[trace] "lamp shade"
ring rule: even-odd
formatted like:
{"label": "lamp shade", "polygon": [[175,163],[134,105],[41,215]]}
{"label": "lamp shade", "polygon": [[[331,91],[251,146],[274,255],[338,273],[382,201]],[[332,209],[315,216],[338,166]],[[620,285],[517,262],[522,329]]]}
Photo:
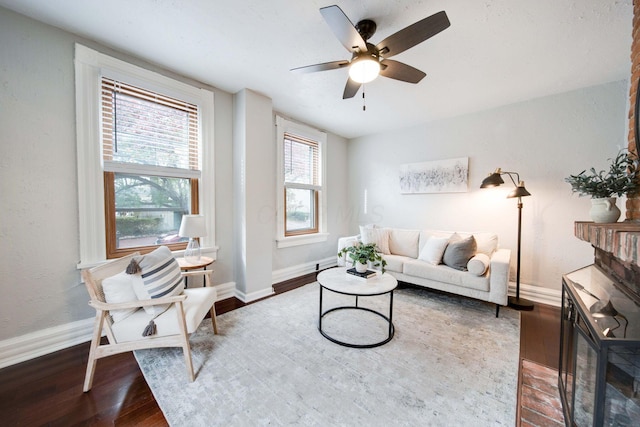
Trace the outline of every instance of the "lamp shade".
{"label": "lamp shade", "polygon": [[524,185],[524,181],[520,181],[516,188],[511,192],[507,195],[507,198],[523,197],[532,195],[526,190],[526,189]]}
{"label": "lamp shade", "polygon": [[193,238],[206,236],[206,226],[205,217],[201,215],[183,215],[181,225],[179,231],[179,236]]}
{"label": "lamp shade", "polygon": [[370,57],[365,56],[357,59],[351,63],[349,71],[350,78],[356,82],[361,83],[367,83],[375,79],[379,75],[380,69],[380,62]]}
{"label": "lamp shade", "polygon": [[480,188],[486,188],[495,187],[500,185],[504,183],[504,181],[501,177],[502,172],[500,168],[497,168],[494,172],[488,175],[482,182]]}

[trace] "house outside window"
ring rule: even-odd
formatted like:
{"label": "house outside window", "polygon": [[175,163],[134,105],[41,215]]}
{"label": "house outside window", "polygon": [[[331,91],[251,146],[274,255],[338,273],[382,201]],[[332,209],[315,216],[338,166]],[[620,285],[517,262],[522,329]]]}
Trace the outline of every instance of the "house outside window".
{"label": "house outside window", "polygon": [[326,133],[317,130],[288,120],[281,117],[276,118],[278,150],[278,234],[277,239],[278,247],[283,247],[326,241],[326,204],[325,165]]}
{"label": "house outside window", "polygon": [[187,244],[176,234],[183,214],[198,213],[206,217],[208,235],[201,239],[201,246],[208,256],[216,259],[215,228],[213,92],[159,74],[76,44],[75,70],[76,80],[76,103],[80,253],[79,269],[136,251],[145,253],[162,244],[179,253]]}

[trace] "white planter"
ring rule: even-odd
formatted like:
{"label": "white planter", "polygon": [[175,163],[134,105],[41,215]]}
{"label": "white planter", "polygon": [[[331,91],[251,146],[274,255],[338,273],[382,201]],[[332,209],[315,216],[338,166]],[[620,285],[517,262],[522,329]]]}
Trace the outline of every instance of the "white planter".
{"label": "white planter", "polygon": [[363,273],[367,271],[367,264],[359,263],[361,262],[357,261],[355,263],[355,268],[357,272]]}
{"label": "white planter", "polygon": [[608,198],[595,198],[591,199],[592,206],[589,213],[592,220],[596,223],[612,223],[617,221],[621,214],[620,209],[616,205],[617,197],[610,197]]}

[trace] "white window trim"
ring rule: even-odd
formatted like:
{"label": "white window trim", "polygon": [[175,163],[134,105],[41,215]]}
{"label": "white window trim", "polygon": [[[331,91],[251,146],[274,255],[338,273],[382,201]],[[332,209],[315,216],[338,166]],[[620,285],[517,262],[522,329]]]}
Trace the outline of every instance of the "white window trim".
{"label": "white window trim", "polygon": [[82,268],[93,266],[106,261],[106,246],[104,204],[104,192],[100,116],[100,81],[102,76],[123,80],[130,84],[178,98],[199,105],[201,113],[200,121],[202,146],[201,150],[202,174],[199,189],[199,199],[200,213],[206,217],[208,233],[201,241],[203,251],[216,260],[215,232],[214,133],[214,100],[212,91],[195,87],[95,51],[77,43],[75,49],[77,157],[80,249],[80,261],[77,267]]}
{"label": "white window trim", "polygon": [[[311,127],[290,121],[280,116],[276,116],[277,162],[277,233],[276,238],[277,248],[282,248],[301,245],[323,242],[327,240],[329,234],[327,228],[327,211],[326,170],[326,150],[327,134]],[[319,195],[318,220],[318,224],[319,228],[317,233],[292,236],[285,236],[285,230],[284,223],[285,219],[284,198],[284,182],[285,182],[283,162],[284,154],[284,137],[285,133],[297,135],[312,140],[317,141],[319,149],[320,173],[321,190]]]}

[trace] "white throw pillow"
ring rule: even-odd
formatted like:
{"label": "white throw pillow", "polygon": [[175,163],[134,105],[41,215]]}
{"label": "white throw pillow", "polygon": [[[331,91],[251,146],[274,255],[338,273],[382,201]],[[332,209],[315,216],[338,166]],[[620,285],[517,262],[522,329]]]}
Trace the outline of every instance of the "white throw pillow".
{"label": "white throw pillow", "polygon": [[431,236],[427,241],[421,250],[418,259],[422,260],[434,265],[438,265],[442,262],[442,258],[447,246],[449,241],[449,237],[439,237]]}
{"label": "white throw pillow", "polygon": [[[136,301],[138,299],[134,291],[133,286],[132,276],[127,274],[124,271],[116,275],[106,278],[102,280],[102,287],[106,303],[120,303]],[[132,308],[128,309],[111,310],[109,313],[115,323],[126,318],[135,312],[138,308]]]}
{"label": "white throw pillow", "polygon": [[389,247],[389,234],[387,228],[361,228],[361,239],[362,243],[367,244],[375,243],[380,253],[385,254],[390,254]]}
{"label": "white throw pillow", "polygon": [[485,253],[479,253],[472,257],[467,264],[467,270],[471,273],[477,276],[481,276],[484,275],[488,268],[490,263],[490,259]]}
{"label": "white throw pillow", "polygon": [[[134,275],[133,286],[134,291],[139,300],[153,299],[170,296],[179,295],[184,291],[184,282],[179,265],[173,256],[170,250],[165,246],[160,246],[154,251],[139,258],[138,262],[141,271]],[[158,315],[165,311],[170,305],[167,304],[155,306],[145,306],[144,308],[147,314]]]}

